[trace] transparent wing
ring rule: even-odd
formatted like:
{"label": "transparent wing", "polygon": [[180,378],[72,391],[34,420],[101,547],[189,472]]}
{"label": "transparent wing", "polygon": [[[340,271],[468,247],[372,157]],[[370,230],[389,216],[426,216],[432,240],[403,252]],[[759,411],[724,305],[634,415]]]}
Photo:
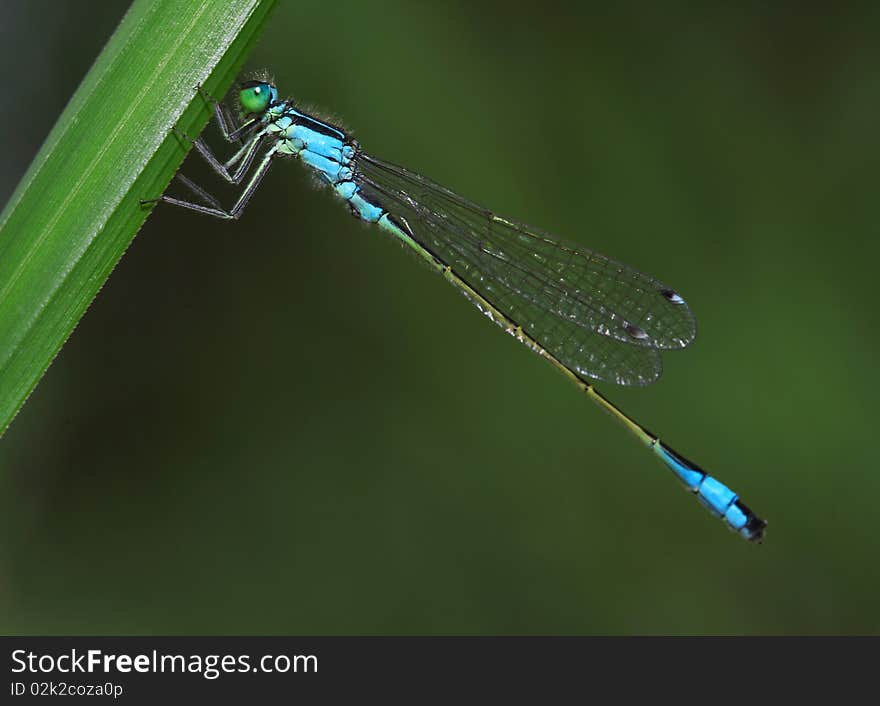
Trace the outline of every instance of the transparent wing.
{"label": "transparent wing", "polygon": [[562,363],[583,376],[624,385],[644,385],[655,381],[662,371],[659,350],[685,347],[695,336],[695,319],[683,299],[668,286],[623,264],[503,218],[410,171],[361,153],[358,157],[355,180],[389,210],[405,219],[419,244],[452,269],[455,275],[487,299],[509,322],[497,321],[503,327],[517,326]]}

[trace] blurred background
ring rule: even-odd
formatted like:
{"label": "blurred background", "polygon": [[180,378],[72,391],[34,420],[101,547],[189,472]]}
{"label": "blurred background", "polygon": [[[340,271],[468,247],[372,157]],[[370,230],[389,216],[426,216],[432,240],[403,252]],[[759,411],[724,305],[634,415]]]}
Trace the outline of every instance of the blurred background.
{"label": "blurred background", "polygon": [[[750,3],[692,6],[650,3],[404,2],[282,1],[247,66],[272,70],[282,93],[339,117],[369,151],[428,175],[483,205],[625,261],[670,283],[688,298],[701,324],[693,348],[666,356],[664,379],[645,390],[600,388],[628,412],[737,490],[770,525],[763,546],[746,544],[706,513],[642,447],[546,364],[492,326],[459,295],[377,230],[359,225],[328,192],[317,191],[298,163],[282,163],[269,175],[241,222],[227,224],[170,208],[157,208],[0,444],[0,632],[66,634],[533,634],[880,633],[877,515],[880,481],[876,457],[878,199],[880,84],[880,5],[853,3],[818,13]],[[2,3],[0,57],[7,68],[0,110],[5,149],[0,169],[0,201],[4,204],[64,106],[126,10],[127,2],[21,1]],[[205,174],[191,157],[186,173]]]}

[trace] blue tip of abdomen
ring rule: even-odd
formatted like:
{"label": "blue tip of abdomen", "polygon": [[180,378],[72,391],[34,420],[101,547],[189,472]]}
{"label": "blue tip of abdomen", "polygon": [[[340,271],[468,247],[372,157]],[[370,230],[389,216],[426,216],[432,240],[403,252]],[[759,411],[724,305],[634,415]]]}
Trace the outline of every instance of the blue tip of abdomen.
{"label": "blue tip of abdomen", "polygon": [[735,492],[692,462],[688,460],[657,439],[652,446],[664,462],[712,514],[720,518],[733,530],[749,541],[761,543],[767,523],[756,515],[740,500]]}

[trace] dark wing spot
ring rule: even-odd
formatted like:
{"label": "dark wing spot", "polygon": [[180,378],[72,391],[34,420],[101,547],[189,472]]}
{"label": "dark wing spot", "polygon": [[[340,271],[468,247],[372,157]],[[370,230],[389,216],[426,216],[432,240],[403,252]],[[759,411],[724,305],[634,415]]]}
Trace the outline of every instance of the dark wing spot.
{"label": "dark wing spot", "polygon": [[659,291],[668,301],[674,304],[680,305],[685,303],[683,298],[673,290],[669,289],[664,289]]}
{"label": "dark wing spot", "polygon": [[623,327],[629,335],[633,338],[639,340],[646,340],[650,337],[644,330],[639,327],[632,324],[627,324]]}

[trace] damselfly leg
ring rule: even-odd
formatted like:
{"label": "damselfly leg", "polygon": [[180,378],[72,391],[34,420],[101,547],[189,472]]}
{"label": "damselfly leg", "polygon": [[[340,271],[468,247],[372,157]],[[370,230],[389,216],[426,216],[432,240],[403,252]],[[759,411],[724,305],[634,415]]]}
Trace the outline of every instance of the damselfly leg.
{"label": "damselfly leg", "polygon": [[[163,202],[222,219],[238,219],[249,202],[278,152],[274,145],[266,152],[247,182],[244,189],[231,209],[224,209],[217,198],[182,174],[175,175],[177,179],[203,203],[197,203],[166,195],[153,199],[141,199],[141,204]],[[239,185],[244,180],[265,140],[265,131],[255,132],[227,162],[221,162],[200,136],[194,140],[178,129],[173,127],[174,133],[183,141],[191,143],[214,172],[230,184]],[[241,136],[257,127],[258,121],[252,119],[230,130],[230,125],[235,125],[226,108],[200,89],[204,96],[214,104],[216,121],[226,140],[230,142],[241,141]],[[233,174],[228,170],[235,167]]]}

